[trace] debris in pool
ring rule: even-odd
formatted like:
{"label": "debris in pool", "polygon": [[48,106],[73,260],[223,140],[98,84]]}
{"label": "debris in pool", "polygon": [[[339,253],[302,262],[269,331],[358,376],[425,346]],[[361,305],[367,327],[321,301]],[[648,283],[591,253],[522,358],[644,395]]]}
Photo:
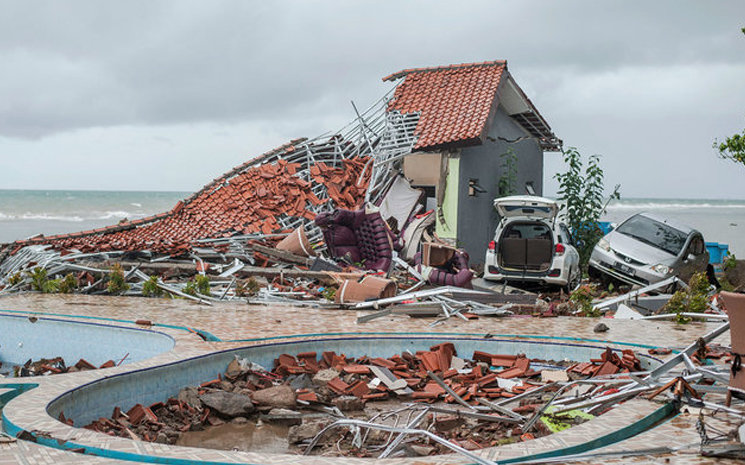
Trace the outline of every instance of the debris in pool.
{"label": "debris in pool", "polygon": [[[391,441],[395,435],[375,428],[405,427],[409,429],[428,429],[448,443],[470,450],[540,437],[596,416],[609,409],[602,397],[633,381],[626,374],[641,370],[638,358],[632,350],[615,351],[607,348],[598,357],[582,363],[532,360],[523,355],[495,354],[475,350],[470,360],[458,357],[454,344],[446,342],[412,353],[407,351],[387,358],[367,356],[352,358],[330,351],[279,355],[271,372],[243,359],[232,360],[223,374],[196,387],[186,387],[175,397],[148,406],[137,404],[125,412],[116,407],[111,418],[100,418],[84,428],[122,437],[169,444],[184,443],[187,436],[227,424],[283,425],[289,452],[306,452],[373,457],[385,450],[411,455],[449,452],[448,447],[421,437],[410,437],[395,444]],[[601,398],[591,415],[576,415],[572,404]],[[347,418],[365,424],[367,429],[336,430],[336,421]],[[218,440],[221,448],[246,450],[249,445]],[[541,376],[554,380],[558,376],[569,381],[542,382]],[[60,420],[69,422],[62,413]]]}
{"label": "debris in pool", "polygon": [[13,371],[14,377],[26,377],[78,372],[78,371],[93,370],[107,368],[115,366],[113,361],[109,360],[97,367],[81,357],[73,366],[68,366],[62,357],[55,357],[50,359],[42,358],[36,361],[29,359],[22,365],[13,366]]}

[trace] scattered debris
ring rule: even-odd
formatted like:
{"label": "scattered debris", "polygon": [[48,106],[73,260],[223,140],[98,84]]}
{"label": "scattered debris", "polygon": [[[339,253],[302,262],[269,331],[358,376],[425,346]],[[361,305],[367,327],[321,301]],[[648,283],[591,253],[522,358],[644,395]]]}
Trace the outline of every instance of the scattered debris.
{"label": "scattered debris", "polygon": [[[182,433],[220,425],[238,418],[259,422],[278,422],[292,426],[288,432],[290,450],[296,452],[379,457],[394,457],[418,447],[419,453],[432,454],[454,451],[461,452],[544,436],[592,418],[603,412],[577,413],[581,403],[606,404],[610,395],[633,380],[616,375],[636,373],[640,368],[636,355],[630,349],[618,353],[608,348],[596,359],[583,363],[559,362],[529,359],[523,355],[497,354],[475,351],[470,360],[459,357],[453,344],[446,342],[413,353],[407,351],[387,358],[367,356],[352,358],[330,351],[279,355],[271,372],[238,358],[229,364],[224,374],[199,386],[183,388],[176,397],[147,406],[137,404],[125,412],[116,407],[111,418],[101,418],[84,427],[105,433],[152,442],[176,443]],[[634,391],[629,395],[614,395],[621,401],[638,393]],[[70,423],[62,414],[59,420]]]}
{"label": "scattered debris", "polygon": [[25,377],[42,376],[65,373],[70,373],[89,370],[94,370],[113,367],[119,365],[112,360],[108,360],[99,366],[94,365],[82,358],[77,361],[74,365],[68,366],[62,357],[55,357],[50,359],[44,358],[34,361],[31,359],[27,360],[23,365],[18,365],[9,367],[13,374],[13,377]]}

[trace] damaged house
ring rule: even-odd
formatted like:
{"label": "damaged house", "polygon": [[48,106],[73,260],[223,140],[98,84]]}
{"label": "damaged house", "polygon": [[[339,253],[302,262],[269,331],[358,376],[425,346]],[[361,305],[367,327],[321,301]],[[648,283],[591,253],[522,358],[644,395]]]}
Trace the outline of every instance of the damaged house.
{"label": "damaged house", "polygon": [[322,232],[313,221],[318,214],[338,208],[357,210],[367,202],[380,205],[402,173],[421,194],[419,210],[409,209],[398,217],[398,229],[403,230],[413,213],[435,210],[437,218],[436,233],[466,249],[475,264],[480,262],[496,223],[491,201],[499,195],[498,182],[504,171],[504,153],[511,151],[516,156],[516,185],[519,193],[542,193],[543,151],[560,151],[561,142],[511,76],[504,61],[488,62],[403,70],[383,79],[398,83],[391,92],[335,135],[308,139],[296,139],[228,171],[167,212],[94,230],[54,236],[39,236],[0,246],[0,272],[3,277],[22,270],[30,263],[44,264],[43,254],[113,252],[153,256],[189,257],[196,248],[211,248],[220,253],[236,252],[249,240],[279,238],[302,226],[310,242],[322,250]]}
{"label": "damaged house", "polygon": [[[438,209],[437,233],[442,238],[451,239],[470,254],[471,263],[482,263],[486,244],[492,239],[497,220],[492,203],[494,198],[510,194],[542,194],[543,151],[561,151],[561,142],[509,73],[505,61],[496,61],[434,68],[409,69],[387,76],[384,80],[400,80],[388,108],[407,114],[419,113],[419,123],[415,132],[418,137],[411,154],[403,160],[403,172],[414,186],[424,190],[428,198],[428,207]],[[509,175],[505,159],[508,153],[514,154],[514,192],[500,192],[500,178]]]}

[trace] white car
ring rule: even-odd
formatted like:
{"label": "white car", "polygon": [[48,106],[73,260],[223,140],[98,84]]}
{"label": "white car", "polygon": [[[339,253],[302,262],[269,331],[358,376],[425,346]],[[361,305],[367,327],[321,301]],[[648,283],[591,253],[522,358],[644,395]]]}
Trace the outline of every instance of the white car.
{"label": "white car", "polygon": [[568,290],[575,288],[581,280],[581,273],[579,263],[579,254],[575,248],[571,234],[567,226],[558,220],[559,205],[553,200],[535,196],[510,196],[496,199],[494,205],[500,217],[500,221],[496,229],[493,241],[489,243],[486,253],[483,278],[488,280],[544,284],[560,286]]}

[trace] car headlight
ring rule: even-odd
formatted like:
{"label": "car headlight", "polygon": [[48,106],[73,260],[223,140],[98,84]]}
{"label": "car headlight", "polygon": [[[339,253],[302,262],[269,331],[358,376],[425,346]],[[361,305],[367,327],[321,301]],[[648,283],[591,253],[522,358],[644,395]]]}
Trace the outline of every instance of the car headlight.
{"label": "car headlight", "polygon": [[610,252],[610,245],[608,241],[604,238],[602,238],[597,242],[597,247],[607,252]]}
{"label": "car headlight", "polygon": [[651,267],[651,269],[657,273],[662,274],[669,274],[672,270],[669,266],[662,264],[656,264]]}

